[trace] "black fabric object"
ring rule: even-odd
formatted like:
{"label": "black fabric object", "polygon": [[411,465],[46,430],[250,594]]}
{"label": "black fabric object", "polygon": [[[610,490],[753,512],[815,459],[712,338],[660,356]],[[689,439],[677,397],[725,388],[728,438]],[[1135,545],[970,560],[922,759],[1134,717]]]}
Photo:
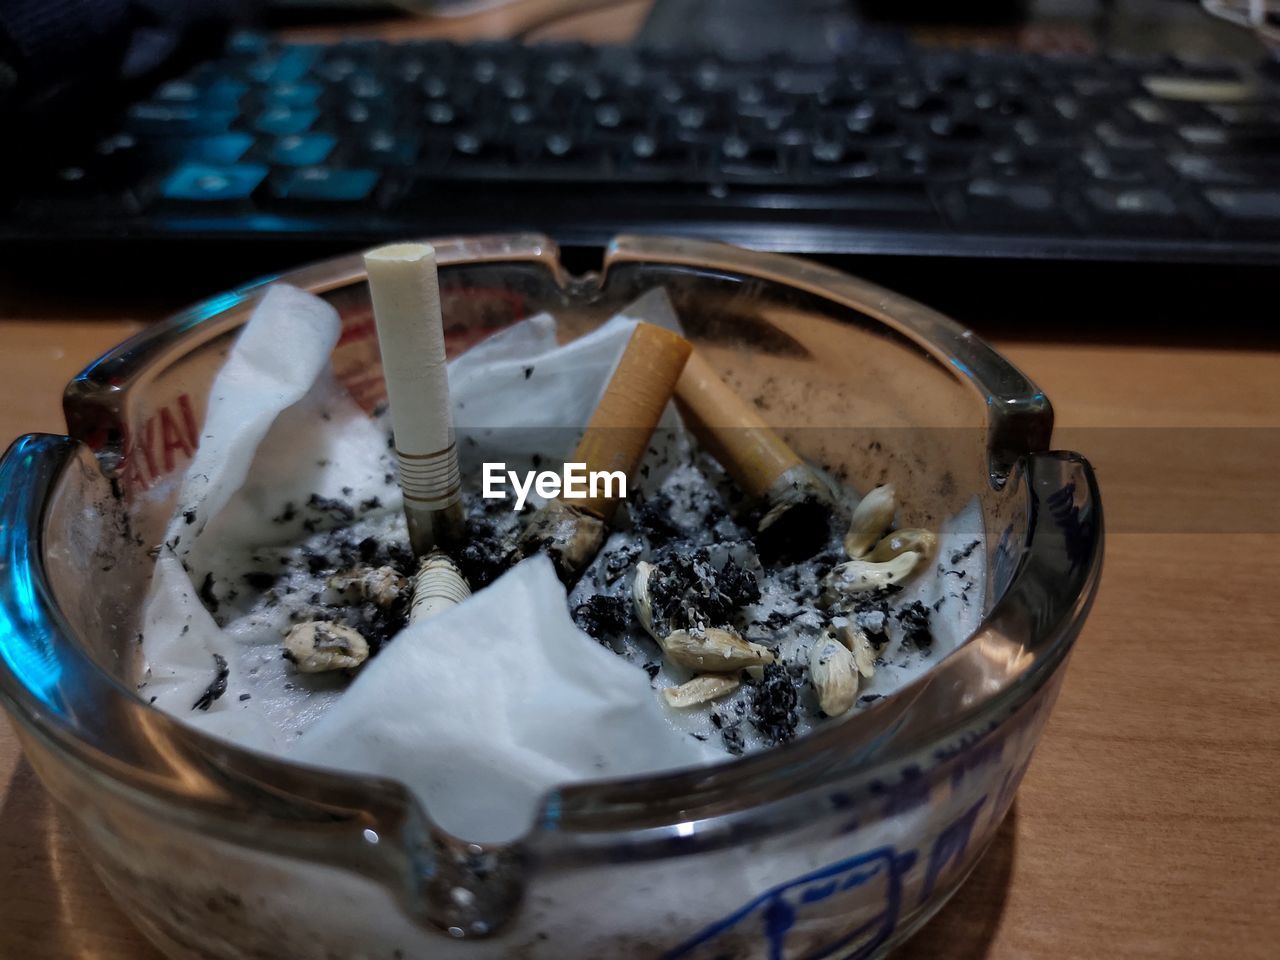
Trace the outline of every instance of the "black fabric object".
{"label": "black fabric object", "polygon": [[159,72],[184,52],[195,49],[213,49],[245,5],[243,0],[0,0],[0,107],[27,110],[69,105],[87,98],[100,99],[111,92]]}

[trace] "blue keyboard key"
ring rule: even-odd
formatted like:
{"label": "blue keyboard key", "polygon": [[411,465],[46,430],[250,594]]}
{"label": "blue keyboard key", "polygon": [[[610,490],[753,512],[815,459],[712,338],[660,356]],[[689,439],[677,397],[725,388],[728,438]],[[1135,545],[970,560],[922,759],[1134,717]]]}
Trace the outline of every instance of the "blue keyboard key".
{"label": "blue keyboard key", "polygon": [[270,162],[277,165],[294,166],[317,166],[325,161],[336,145],[336,138],[328,134],[304,134],[284,137],[277,141],[270,152]]}
{"label": "blue keyboard key", "polygon": [[322,88],[316,83],[282,83],[270,87],[263,91],[264,99],[269,107],[283,106],[292,107],[309,107],[314,105],[322,93]]}
{"label": "blue keyboard key", "polygon": [[161,189],[162,196],[171,200],[208,202],[241,200],[249,197],[267,175],[267,167],[255,164],[228,165],[224,166],[198,163],[185,163],[176,169],[166,180]]}
{"label": "blue keyboard key", "polygon": [[337,169],[314,167],[296,171],[286,175],[277,182],[274,191],[278,198],[288,201],[331,203],[364,201],[371,195],[380,178],[376,171],[365,169]]}
{"label": "blue keyboard key", "polygon": [[187,137],[159,140],[150,147],[155,156],[175,162],[194,162],[220,166],[229,166],[237,163],[254,144],[253,135],[237,131],[206,136]]}
{"label": "blue keyboard key", "polygon": [[231,107],[238,106],[240,100],[247,91],[248,86],[243,82],[230,77],[220,77],[201,87],[199,97],[200,101],[210,106]]}
{"label": "blue keyboard key", "polygon": [[263,133],[276,136],[287,136],[305,133],[318,118],[318,110],[314,107],[300,107],[276,106],[264,110],[256,119],[255,128]]}
{"label": "blue keyboard key", "polygon": [[268,49],[269,44],[265,35],[259,33],[243,32],[235,32],[228,40],[227,46],[228,52],[233,54],[246,55],[258,54]]}
{"label": "blue keyboard key", "polygon": [[266,84],[276,84],[293,83],[302,79],[315,61],[320,48],[314,46],[289,46],[274,54],[269,54],[249,67],[248,74],[255,81]]}

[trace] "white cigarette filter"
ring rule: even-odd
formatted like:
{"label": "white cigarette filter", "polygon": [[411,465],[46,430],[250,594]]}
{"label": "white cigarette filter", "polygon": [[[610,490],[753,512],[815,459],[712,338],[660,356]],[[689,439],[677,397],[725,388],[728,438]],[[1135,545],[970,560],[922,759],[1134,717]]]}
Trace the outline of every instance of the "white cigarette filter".
{"label": "white cigarette filter", "polygon": [[449,557],[436,550],[422,561],[416,578],[407,618],[411,624],[427,619],[459,604],[471,595],[470,588],[458,567]]}
{"label": "white cigarette filter", "polygon": [[436,547],[448,547],[460,542],[464,534],[460,472],[450,409],[443,326],[435,252],[428,243],[408,243],[379,247],[364,256],[387,390],[410,540],[416,555],[424,556]]}

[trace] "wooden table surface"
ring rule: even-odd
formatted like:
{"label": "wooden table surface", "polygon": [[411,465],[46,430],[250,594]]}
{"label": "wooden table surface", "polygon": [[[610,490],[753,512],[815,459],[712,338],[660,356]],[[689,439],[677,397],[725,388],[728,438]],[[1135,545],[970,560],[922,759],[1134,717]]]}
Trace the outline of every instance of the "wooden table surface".
{"label": "wooden table surface", "polygon": [[[1109,527],[1104,578],[1047,732],[999,838],[960,893],[900,954],[912,958],[1269,958],[1277,956],[1280,922],[1280,513],[1276,468],[1280,461],[1280,344],[1216,349],[1206,338],[1120,343],[1102,339],[1079,342],[1004,332],[990,339],[1046,390],[1058,411],[1058,445],[1079,447],[1097,466]],[[20,752],[5,719],[0,721],[0,958],[50,960],[158,960],[87,867]],[[155,303],[141,309],[123,301],[57,307],[64,292],[14,294],[0,284],[0,447],[25,431],[63,432],[61,387],[85,363],[156,316]],[[633,1],[541,26],[541,35],[620,39],[636,28],[646,4]],[[459,35],[524,31],[566,8],[560,0],[541,0],[501,14],[508,22],[480,19],[414,28]]]}

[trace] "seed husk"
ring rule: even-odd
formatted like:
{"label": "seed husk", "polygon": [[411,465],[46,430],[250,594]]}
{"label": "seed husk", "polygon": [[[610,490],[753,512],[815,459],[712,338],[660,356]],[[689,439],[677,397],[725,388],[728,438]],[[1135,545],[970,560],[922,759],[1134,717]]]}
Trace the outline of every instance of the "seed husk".
{"label": "seed husk", "polygon": [[863,560],[851,560],[837,566],[823,579],[824,588],[828,596],[840,596],[875,591],[904,581],[914,573],[922,558],[920,554],[913,551],[908,551],[888,561],[880,563]]}
{"label": "seed husk", "polygon": [[909,551],[918,553],[924,558],[931,556],[936,548],[937,536],[931,531],[920,528],[907,528],[889,533],[879,541],[864,559],[874,562],[885,562]]}
{"label": "seed husk", "polygon": [[406,579],[390,566],[377,567],[359,566],[352,569],[337,573],[328,578],[325,586],[347,602],[372,602],[382,608],[388,608],[396,603],[407,584]]}
{"label": "seed husk", "polygon": [[838,631],[836,635],[838,640],[853,654],[854,661],[858,671],[863,677],[869,679],[874,676],[875,649],[866,633],[855,624],[849,623]]}
{"label": "seed husk", "polygon": [[740,686],[740,681],[736,676],[708,674],[698,676],[681,685],[664,689],[663,694],[666,701],[673,708],[684,709],[708,702],[731,693]]}
{"label": "seed husk", "polygon": [[369,656],[369,647],[366,640],[359,632],[348,626],[331,621],[308,621],[292,625],[284,640],[284,657],[295,665],[300,672],[313,673],[356,668]]}
{"label": "seed husk", "polygon": [[858,674],[853,653],[827,631],[810,647],[809,660],[810,676],[822,710],[828,716],[841,716],[853,706],[857,696]]}
{"label": "seed husk", "polygon": [[637,620],[649,634],[661,643],[662,639],[655,630],[653,620],[652,604],[649,592],[649,580],[655,568],[653,564],[646,561],[641,561],[636,564],[631,593]]}
{"label": "seed husk", "polygon": [[854,559],[864,558],[892,523],[897,506],[894,485],[886,484],[870,490],[853,511],[848,532],[843,540],[847,554]]}
{"label": "seed husk", "polygon": [[712,672],[729,672],[773,662],[773,654],[763,646],[745,640],[729,630],[711,627],[699,631],[679,630],[672,633],[660,642],[665,655],[673,662],[688,669]]}

